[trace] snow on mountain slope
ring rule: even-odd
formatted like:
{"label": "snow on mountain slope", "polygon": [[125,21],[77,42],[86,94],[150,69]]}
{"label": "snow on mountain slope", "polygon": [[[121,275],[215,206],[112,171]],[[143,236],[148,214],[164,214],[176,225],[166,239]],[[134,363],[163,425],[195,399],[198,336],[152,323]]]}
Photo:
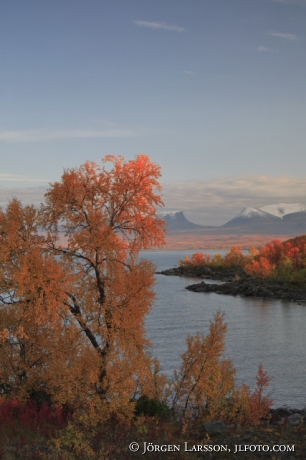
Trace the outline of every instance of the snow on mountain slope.
{"label": "snow on mountain slope", "polygon": [[246,207],[232,219],[219,227],[212,227],[199,225],[189,221],[185,216],[183,211],[163,211],[159,213],[159,216],[164,219],[168,231],[172,234],[186,232],[214,232],[218,231],[242,233],[275,234],[282,234],[286,235],[306,233],[306,205],[298,203],[278,203],[276,204],[263,206],[262,208],[250,207]]}
{"label": "snow on mountain slope", "polygon": [[264,211],[273,215],[281,218],[286,215],[292,213],[306,211],[306,205],[305,205],[298,203],[279,203],[277,204],[267,205],[260,208],[260,210]]}
{"label": "snow on mountain slope", "polygon": [[246,207],[237,215],[232,219],[222,226],[224,227],[239,227],[252,228],[258,232],[264,226],[277,224],[281,219],[278,217],[264,211],[258,208]]}
{"label": "snow on mountain slope", "polygon": [[163,218],[169,218],[176,219],[180,216],[183,211],[161,211],[163,212],[159,212],[158,215]]}
{"label": "snow on mountain slope", "polygon": [[269,217],[270,213],[267,212],[262,209],[258,208],[249,207],[245,207],[235,218],[244,218],[263,217]]}
{"label": "snow on mountain slope", "polygon": [[184,230],[190,230],[194,229],[205,228],[201,225],[199,225],[191,222],[187,219],[186,218],[183,211],[163,211],[158,214],[166,223],[167,227],[167,229],[172,232]]}
{"label": "snow on mountain slope", "polygon": [[230,222],[231,224],[246,221],[251,221],[253,222],[256,218],[256,221],[268,221],[272,219],[276,220],[281,219],[289,214],[297,213],[306,211],[306,205],[298,203],[288,204],[290,203],[279,203],[277,204],[267,205],[260,208],[251,207],[247,207],[243,208],[241,212],[233,218]]}

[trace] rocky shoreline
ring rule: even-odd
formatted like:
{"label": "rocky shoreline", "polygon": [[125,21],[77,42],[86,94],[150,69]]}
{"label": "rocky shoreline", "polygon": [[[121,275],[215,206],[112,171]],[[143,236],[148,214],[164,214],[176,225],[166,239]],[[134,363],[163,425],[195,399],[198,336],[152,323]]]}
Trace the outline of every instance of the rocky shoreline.
{"label": "rocky shoreline", "polygon": [[257,297],[269,299],[280,299],[297,302],[306,302],[306,287],[289,287],[277,281],[271,280],[264,280],[252,277],[246,274],[242,269],[228,268],[211,268],[207,267],[195,268],[176,267],[156,273],[168,276],[196,277],[208,280],[218,280],[224,282],[221,284],[215,284],[204,281],[194,284],[187,285],[186,289],[195,292],[213,292],[219,294],[236,296],[236,295],[248,297]]}

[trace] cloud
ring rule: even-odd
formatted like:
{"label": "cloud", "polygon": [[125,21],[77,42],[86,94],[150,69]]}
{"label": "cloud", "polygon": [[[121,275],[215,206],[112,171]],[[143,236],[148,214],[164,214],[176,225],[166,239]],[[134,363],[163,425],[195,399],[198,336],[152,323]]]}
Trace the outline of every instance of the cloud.
{"label": "cloud", "polygon": [[[165,210],[183,210],[187,218],[196,223],[206,225],[222,225],[234,217],[246,206],[255,207],[261,207],[265,205],[279,203],[299,203],[306,204],[306,177],[299,178],[288,176],[242,176],[234,178],[218,178],[205,181],[188,181],[181,183],[163,183],[163,200],[165,204]],[[25,204],[33,204],[37,207],[42,201],[48,185],[42,186],[30,187],[23,184],[19,185],[14,183],[10,188],[0,188],[0,205],[4,207],[11,198],[17,197]]]}
{"label": "cloud", "polygon": [[41,182],[45,183],[48,182],[44,179],[28,178],[30,177],[14,174],[8,174],[0,173],[0,183],[1,181],[10,182],[36,182],[34,183]]}
{"label": "cloud", "polygon": [[87,138],[99,138],[110,137],[114,138],[123,137],[134,137],[136,134],[130,130],[117,127],[108,127],[104,129],[54,129],[48,128],[28,130],[10,131],[4,131],[0,132],[0,141],[22,142],[47,141],[60,139]]}
{"label": "cloud", "polygon": [[306,204],[306,177],[302,178],[296,178],[288,176],[271,177],[272,176],[262,176],[244,176],[236,178],[222,178],[205,181],[179,183],[163,183],[163,199],[167,210],[174,210],[179,209],[184,211],[186,216],[196,223],[207,225],[222,225],[239,213],[245,206],[258,207],[279,202],[290,203],[298,202]]}
{"label": "cloud", "polygon": [[290,41],[294,41],[298,40],[296,34],[284,33],[275,32],[271,31],[272,32],[268,32],[268,36],[269,35],[273,37],[288,40]]}
{"label": "cloud", "polygon": [[258,51],[261,52],[268,52],[272,50],[264,46],[260,46],[259,48],[258,46]]}
{"label": "cloud", "polygon": [[185,70],[183,73],[187,75],[195,75],[195,72],[189,70]]}
{"label": "cloud", "polygon": [[143,21],[139,20],[135,20],[134,23],[139,26],[154,29],[161,29],[170,31],[181,32],[185,31],[185,28],[183,27],[167,24],[163,22]]}
{"label": "cloud", "polygon": [[0,206],[5,208],[9,201],[16,197],[21,201],[23,205],[28,205],[32,204],[36,207],[39,207],[40,203],[43,201],[45,193],[47,189],[47,186],[40,186],[38,187],[18,187],[4,188],[0,188]]}

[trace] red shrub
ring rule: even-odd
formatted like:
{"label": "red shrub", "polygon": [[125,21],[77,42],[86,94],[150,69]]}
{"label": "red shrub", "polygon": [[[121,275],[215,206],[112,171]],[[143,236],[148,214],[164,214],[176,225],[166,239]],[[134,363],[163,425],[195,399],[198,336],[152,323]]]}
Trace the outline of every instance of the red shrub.
{"label": "red shrub", "polygon": [[268,277],[271,273],[272,269],[274,268],[266,257],[260,257],[259,260],[253,260],[248,264],[244,267],[245,272],[250,275],[256,277],[263,279]]}
{"label": "red shrub", "polygon": [[23,429],[27,429],[46,435],[53,431],[53,429],[63,428],[67,425],[67,421],[71,418],[72,413],[65,406],[53,407],[47,404],[39,405],[32,402],[24,402],[13,399],[8,400],[0,400],[0,427],[10,428],[15,430],[19,427]]}

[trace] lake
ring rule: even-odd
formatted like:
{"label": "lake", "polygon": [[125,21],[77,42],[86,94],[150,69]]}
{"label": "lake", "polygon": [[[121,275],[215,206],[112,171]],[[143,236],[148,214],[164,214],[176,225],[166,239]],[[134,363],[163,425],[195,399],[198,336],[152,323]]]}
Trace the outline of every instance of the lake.
{"label": "lake", "polygon": [[[287,301],[225,296],[212,293],[196,293],[185,290],[186,286],[201,280],[194,278],[156,275],[156,301],[146,321],[147,336],[152,341],[154,354],[160,360],[162,372],[171,377],[174,369],[180,369],[180,355],[186,350],[186,337],[197,332],[208,334],[209,325],[215,313],[219,310],[225,313],[225,319],[228,328],[227,333],[225,357],[232,360],[237,372],[236,376],[237,384],[245,383],[254,389],[256,381],[255,379],[260,362],[271,379],[269,388],[274,402],[274,407],[286,405],[292,408],[302,408],[306,406],[305,384],[306,316],[306,306]],[[155,264],[158,271],[176,266],[179,260],[195,251],[144,251],[141,256],[150,260]],[[223,250],[206,250],[202,252],[211,254],[228,252]]]}

